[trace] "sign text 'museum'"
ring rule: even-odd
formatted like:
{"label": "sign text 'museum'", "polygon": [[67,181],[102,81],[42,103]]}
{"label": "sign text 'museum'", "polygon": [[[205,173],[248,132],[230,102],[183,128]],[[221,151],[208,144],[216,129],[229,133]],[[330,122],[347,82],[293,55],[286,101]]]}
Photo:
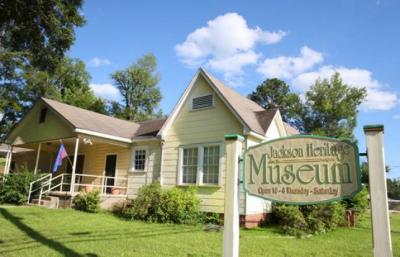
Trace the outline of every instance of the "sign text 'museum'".
{"label": "sign text 'museum'", "polygon": [[327,138],[304,136],[293,137],[275,140],[250,148],[245,154],[245,188],[248,193],[268,199],[282,202],[297,203],[312,203],[326,201],[343,197],[350,196],[360,190],[358,155],[357,147],[350,142]]}

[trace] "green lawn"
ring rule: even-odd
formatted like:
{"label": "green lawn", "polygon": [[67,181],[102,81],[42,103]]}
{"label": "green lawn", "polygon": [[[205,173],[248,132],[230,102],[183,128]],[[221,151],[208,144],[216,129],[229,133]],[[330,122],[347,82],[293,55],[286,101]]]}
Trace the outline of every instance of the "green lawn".
{"label": "green lawn", "polygon": [[[34,207],[0,207],[0,256],[41,256],[104,256],[108,257],[121,256],[137,256],[144,257],[165,256],[184,257],[221,256],[222,232],[204,232],[201,226],[193,226],[158,224],[150,224],[139,222],[125,221],[106,213],[96,214],[83,213],[70,209],[49,209]],[[329,256],[342,256],[361,257],[371,256],[371,232],[369,219],[364,219],[356,229],[342,228],[330,233],[305,239],[296,239],[283,236],[276,232],[274,228],[245,230],[241,230],[240,241],[240,256],[296,257]],[[394,256],[400,257],[400,214],[393,214],[391,219]]]}

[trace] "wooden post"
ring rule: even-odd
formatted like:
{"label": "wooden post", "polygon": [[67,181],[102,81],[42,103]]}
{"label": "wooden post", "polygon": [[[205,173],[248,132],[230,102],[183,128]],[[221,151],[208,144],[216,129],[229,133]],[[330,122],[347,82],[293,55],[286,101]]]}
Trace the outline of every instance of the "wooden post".
{"label": "wooden post", "polygon": [[239,200],[238,196],[239,160],[241,154],[242,148],[243,137],[239,135],[225,135],[226,149],[226,169],[225,190],[224,213],[223,257],[239,257]]}
{"label": "wooden post", "polygon": [[6,174],[7,170],[7,169],[10,156],[10,151],[8,150],[6,155],[6,159],[3,172],[5,176],[7,173]]}
{"label": "wooden post", "polygon": [[10,169],[12,160],[13,147],[12,145],[7,155],[6,165],[5,167],[4,174],[9,174]]}
{"label": "wooden post", "polygon": [[36,156],[36,160],[34,170],[34,174],[37,174],[38,167],[39,163],[41,148],[41,143],[39,143]]}
{"label": "wooden post", "polygon": [[79,137],[77,137],[76,140],[75,145],[74,156],[72,168],[71,182],[71,186],[70,191],[71,195],[73,194],[75,190],[74,191],[75,183],[75,176],[77,160],[78,156],[79,142]]}
{"label": "wooden post", "polygon": [[392,252],[389,215],[388,209],[388,205],[385,164],[384,156],[383,135],[384,129],[383,125],[371,125],[367,126],[364,126],[364,132],[366,136],[368,156],[369,179],[370,193],[373,234],[373,249],[374,257],[392,257]]}

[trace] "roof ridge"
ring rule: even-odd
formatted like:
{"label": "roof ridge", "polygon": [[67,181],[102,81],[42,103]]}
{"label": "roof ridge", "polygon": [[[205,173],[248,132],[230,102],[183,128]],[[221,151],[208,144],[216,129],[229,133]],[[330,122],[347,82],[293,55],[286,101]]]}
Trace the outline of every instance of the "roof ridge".
{"label": "roof ridge", "polygon": [[159,121],[165,120],[168,118],[159,118],[155,119],[151,119],[138,122],[136,123],[139,124],[140,124],[148,122]]}
{"label": "roof ridge", "polygon": [[260,109],[261,112],[261,109],[265,110],[260,105],[252,100],[241,94],[236,91],[229,86],[225,85],[224,83],[209,72],[202,68],[200,68],[209,78],[217,82],[218,82],[219,86],[223,87],[224,89],[228,90],[232,93],[243,98],[245,101],[251,104],[255,107]]}

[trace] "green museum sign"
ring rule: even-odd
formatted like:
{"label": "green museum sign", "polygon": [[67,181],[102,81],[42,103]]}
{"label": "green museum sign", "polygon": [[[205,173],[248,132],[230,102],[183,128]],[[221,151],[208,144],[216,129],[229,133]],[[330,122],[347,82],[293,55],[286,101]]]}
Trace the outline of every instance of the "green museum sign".
{"label": "green museum sign", "polygon": [[361,190],[361,176],[358,147],[350,141],[324,137],[300,135],[273,140],[251,147],[244,153],[243,170],[243,182],[245,191],[249,194],[273,201],[294,204],[311,204],[332,201],[352,196]]}

